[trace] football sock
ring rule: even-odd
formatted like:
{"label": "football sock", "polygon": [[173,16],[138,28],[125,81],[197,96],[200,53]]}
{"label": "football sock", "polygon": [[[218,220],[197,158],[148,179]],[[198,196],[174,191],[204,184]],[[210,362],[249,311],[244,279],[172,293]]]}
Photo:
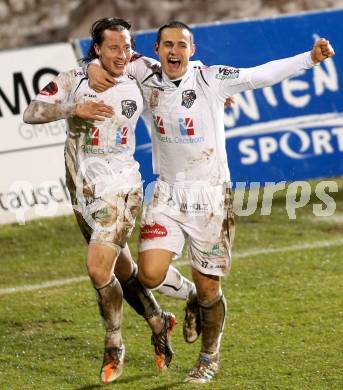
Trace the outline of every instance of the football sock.
{"label": "football sock", "polygon": [[120,347],[122,343],[121,338],[122,305],[123,295],[122,289],[119,282],[113,274],[113,276],[110,283],[100,288],[96,288],[97,303],[98,303],[100,314],[103,320],[106,333],[105,336],[105,347]]}
{"label": "football sock", "polygon": [[199,302],[200,308],[201,328],[202,332],[201,349],[201,353],[210,354],[215,354],[219,353],[220,345],[222,334],[224,327],[227,309],[225,297],[223,295],[221,291],[216,298],[211,302],[205,305]]}
{"label": "football sock", "polygon": [[161,284],[153,289],[166,296],[178,299],[186,300],[192,295],[196,294],[195,289],[194,283],[193,283],[183,276],[181,274],[177,269],[170,265],[168,271],[164,280]]}

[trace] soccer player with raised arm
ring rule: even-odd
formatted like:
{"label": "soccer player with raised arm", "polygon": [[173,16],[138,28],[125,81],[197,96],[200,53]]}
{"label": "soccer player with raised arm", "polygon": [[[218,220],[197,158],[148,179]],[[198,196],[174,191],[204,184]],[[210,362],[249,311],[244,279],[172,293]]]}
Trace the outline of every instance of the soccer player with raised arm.
{"label": "soccer player with raised arm", "polygon": [[[319,39],[310,51],[295,56],[274,61],[251,68],[239,68],[223,65],[207,67],[194,67],[188,62],[195,51],[193,33],[187,25],[177,21],[166,24],[158,30],[155,48],[160,60],[160,65],[145,57],[136,58],[128,67],[128,71],[139,83],[151,114],[152,140],[154,172],[159,175],[153,199],[145,210],[141,224],[138,269],[139,281],[148,288],[155,288],[163,282],[167,270],[174,256],[180,254],[185,243],[188,242],[188,253],[197,292],[202,334],[200,353],[195,365],[186,377],[185,382],[204,383],[209,382],[219,369],[219,356],[221,340],[227,311],[226,302],[221,289],[221,278],[229,273],[231,261],[231,251],[234,235],[234,224],[229,186],[230,178],[225,143],[223,103],[227,97],[243,91],[270,86],[307,69],[335,54],[327,39]],[[114,84],[110,79],[94,65],[90,65],[89,74],[94,89],[102,89]]]}

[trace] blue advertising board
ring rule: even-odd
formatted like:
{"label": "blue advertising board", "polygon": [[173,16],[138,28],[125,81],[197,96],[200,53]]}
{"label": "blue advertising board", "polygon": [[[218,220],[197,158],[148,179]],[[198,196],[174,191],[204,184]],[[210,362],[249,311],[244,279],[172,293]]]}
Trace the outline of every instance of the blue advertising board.
{"label": "blue advertising board", "polygon": [[[273,60],[291,56],[311,49],[315,40],[321,36],[330,40],[336,52],[336,56],[305,72],[272,87],[240,93],[234,96],[235,104],[225,112],[226,146],[231,174],[233,182],[277,182],[283,180],[289,181],[316,178],[338,176],[343,174],[343,99],[341,88],[343,81],[343,10],[332,10],[265,19],[203,25],[193,27],[197,51],[193,58],[209,65],[219,64],[240,67],[251,67]],[[142,176],[147,184],[154,179],[151,168],[151,147],[149,134],[141,121],[137,129],[137,149],[136,156],[141,165]],[[152,48],[157,31],[137,33],[136,38],[136,50],[148,56],[157,58]],[[79,41],[81,49],[85,55],[90,43],[89,38]]]}

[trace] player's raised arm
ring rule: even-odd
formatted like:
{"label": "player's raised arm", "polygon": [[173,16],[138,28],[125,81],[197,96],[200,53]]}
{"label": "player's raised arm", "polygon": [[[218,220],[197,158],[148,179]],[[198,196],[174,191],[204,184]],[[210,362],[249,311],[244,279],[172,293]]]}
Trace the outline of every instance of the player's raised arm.
{"label": "player's raised arm", "polygon": [[211,80],[211,84],[217,91],[218,95],[225,99],[227,96],[247,90],[262,88],[276,84],[288,78],[296,75],[300,72],[311,68],[318,63],[326,59],[335,55],[334,50],[327,39],[322,38],[315,43],[311,51],[310,51],[290,57],[272,61],[255,67],[247,68],[236,68],[225,66],[213,66],[204,71]]}
{"label": "player's raised arm", "polygon": [[327,40],[323,38],[315,42],[311,52],[307,52],[291,57],[269,62],[263,65],[254,68],[246,69],[247,77],[251,72],[250,81],[251,85],[254,89],[273,85],[282,81],[288,78],[296,75],[303,70],[309,69],[318,63],[334,55],[335,53],[332,47]]}

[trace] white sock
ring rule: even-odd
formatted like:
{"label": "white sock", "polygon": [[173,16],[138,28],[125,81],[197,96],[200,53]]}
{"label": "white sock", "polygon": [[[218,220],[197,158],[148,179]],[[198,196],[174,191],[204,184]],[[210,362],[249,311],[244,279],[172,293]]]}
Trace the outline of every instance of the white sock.
{"label": "white sock", "polygon": [[187,300],[190,294],[195,292],[195,288],[194,284],[186,278],[182,276],[178,270],[172,266],[169,267],[166,277],[162,283],[153,290],[157,291],[166,296],[178,299]]}

